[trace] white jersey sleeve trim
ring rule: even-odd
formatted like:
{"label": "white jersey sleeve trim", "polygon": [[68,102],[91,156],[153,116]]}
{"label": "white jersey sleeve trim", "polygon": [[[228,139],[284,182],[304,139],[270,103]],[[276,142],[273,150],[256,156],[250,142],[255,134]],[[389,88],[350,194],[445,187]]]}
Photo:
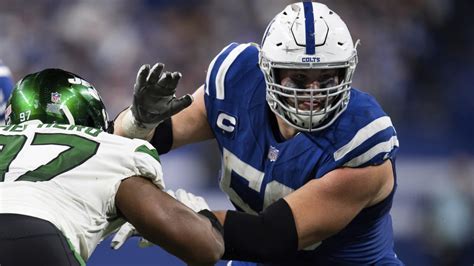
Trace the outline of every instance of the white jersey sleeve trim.
{"label": "white jersey sleeve trim", "polygon": [[364,142],[373,136],[377,133],[387,128],[392,126],[391,119],[387,116],[383,116],[373,121],[364,127],[360,129],[350,141],[345,145],[336,151],[333,155],[335,162],[341,159]]}
{"label": "white jersey sleeve trim", "polygon": [[[210,84],[210,76],[214,67],[216,61],[223,52],[227,50],[230,46],[234,44],[235,43],[232,43],[228,45],[221,50],[218,55],[214,57],[214,58],[211,62],[208,68],[208,70],[206,76],[206,84]],[[209,85],[207,85],[205,89],[205,92],[208,96],[209,94]]]}
{"label": "white jersey sleeve trim", "polygon": [[232,64],[236,59],[245,49],[251,45],[251,43],[246,43],[248,44],[242,44],[238,46],[229,53],[229,54],[222,63],[217,73],[215,83],[216,81],[215,87],[216,85],[216,98],[222,101],[225,97],[225,91],[224,87],[225,77],[229,69]]}
{"label": "white jersey sleeve trim", "polygon": [[381,153],[388,153],[393,150],[394,146],[399,146],[399,142],[397,137],[396,136],[392,136],[388,141],[382,142],[376,145],[364,153],[354,158],[345,164],[344,165],[344,166],[349,167],[356,167],[364,164],[369,161],[377,155]]}

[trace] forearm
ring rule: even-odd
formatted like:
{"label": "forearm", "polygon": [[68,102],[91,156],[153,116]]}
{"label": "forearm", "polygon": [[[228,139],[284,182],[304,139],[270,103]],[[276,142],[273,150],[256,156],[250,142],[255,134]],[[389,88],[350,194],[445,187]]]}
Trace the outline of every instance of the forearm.
{"label": "forearm", "polygon": [[[214,228],[209,220],[203,216],[187,210],[175,210],[172,216],[180,216],[179,220],[174,219],[171,223],[174,224],[164,232],[148,234],[142,234],[147,239],[158,244],[190,265],[214,265],[222,256],[224,252],[224,241],[221,233]],[[171,239],[171,241],[167,241],[164,239]]]}
{"label": "forearm", "polygon": [[117,192],[116,199],[116,205],[125,218],[148,240],[162,247],[169,252],[185,261],[189,264],[198,265],[203,265],[215,263],[222,256],[224,249],[222,234],[215,229],[208,218],[195,212],[189,208],[177,201],[165,192],[162,191],[148,180],[140,177],[130,177],[122,182]]}
{"label": "forearm", "polygon": [[135,124],[133,124],[133,119],[131,110],[128,108],[123,111],[115,118],[114,123],[114,134],[117,135],[129,138],[141,138],[146,140],[150,142],[157,150],[160,155],[167,153],[171,149],[173,142],[173,132],[172,127],[171,118],[165,120],[156,127],[151,129],[149,128],[142,128]]}
{"label": "forearm", "polygon": [[194,101],[190,106],[172,117],[172,130],[173,138],[172,149],[180,147],[188,144],[202,141],[214,138],[213,132],[207,120],[207,112],[205,107],[204,92],[204,87],[202,86],[197,90],[193,94]]}
{"label": "forearm", "polygon": [[141,128],[133,124],[132,115],[130,108],[127,108],[117,115],[114,121],[114,130],[113,134],[129,138],[141,138],[150,141],[153,136],[155,131],[154,128]]}
{"label": "forearm", "polygon": [[194,117],[190,117],[185,113],[179,114],[169,119],[166,119],[155,128],[150,134],[147,139],[157,150],[160,155],[168,152],[171,150],[187,144],[199,142],[205,140],[210,139],[213,135],[206,121],[200,124]]}
{"label": "forearm", "polygon": [[224,225],[224,233],[225,251],[223,259],[242,260],[248,261],[263,262],[281,261],[290,257],[297,252],[298,244],[298,238],[294,219],[289,206],[283,199],[281,199],[267,208],[267,209],[258,215],[254,215],[233,211],[229,211],[225,212],[221,211],[213,212]]}

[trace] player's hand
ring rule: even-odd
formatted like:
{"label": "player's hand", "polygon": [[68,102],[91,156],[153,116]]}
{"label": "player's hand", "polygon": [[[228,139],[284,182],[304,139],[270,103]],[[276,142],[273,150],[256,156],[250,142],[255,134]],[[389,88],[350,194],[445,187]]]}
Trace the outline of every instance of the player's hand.
{"label": "player's hand", "polygon": [[181,73],[177,72],[163,72],[164,64],[160,63],[156,63],[150,70],[150,65],[146,64],[139,69],[134,87],[134,92],[133,103],[131,107],[132,114],[140,126],[146,128],[153,128],[166,119],[186,108],[192,103],[193,99],[191,95],[186,95],[180,98],[176,98],[175,94],[177,85],[181,77]]}
{"label": "player's hand", "polygon": [[[112,239],[111,244],[111,248],[115,249],[116,250],[120,248],[130,237],[137,236],[141,236],[138,232],[133,225],[127,222],[127,223],[123,224]],[[141,237],[139,241],[138,246],[142,248],[148,247],[154,245],[151,242],[142,237]]]}
{"label": "player's hand", "polygon": [[182,189],[177,189],[174,193],[172,190],[168,190],[167,193],[185,205],[193,210],[193,211],[198,212],[204,209],[210,210],[210,209],[207,203],[204,198],[195,195]]}

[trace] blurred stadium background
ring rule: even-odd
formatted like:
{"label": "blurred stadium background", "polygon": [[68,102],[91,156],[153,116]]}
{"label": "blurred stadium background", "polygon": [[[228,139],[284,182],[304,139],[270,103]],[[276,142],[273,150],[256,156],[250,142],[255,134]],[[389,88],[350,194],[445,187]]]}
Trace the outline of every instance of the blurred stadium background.
{"label": "blurred stadium background", "polygon": [[[474,91],[470,82],[474,74],[474,28],[467,18],[471,16],[470,1],[464,0],[362,0],[358,1],[322,0],[338,13],[346,21],[354,39],[361,39],[359,62],[353,86],[369,92],[377,97],[391,117],[398,131],[401,147],[398,159],[398,190],[392,212],[396,239],[396,251],[407,265],[472,265],[474,261],[474,122]],[[206,68],[213,57],[230,42],[259,42],[266,26],[273,16],[292,1],[282,0],[200,0],[140,0],[136,1],[116,0],[35,0],[0,0],[0,58],[11,68],[16,80],[28,73],[49,67],[59,67],[79,74],[96,85],[108,107],[109,115],[113,117],[131,102],[132,88],[136,72],[142,63],[165,62],[167,70],[178,70],[184,74],[177,94],[191,93],[204,82]],[[183,187],[195,193],[203,195],[214,209],[231,207],[217,184],[220,159],[213,141],[179,149],[162,157],[168,188]],[[128,242],[120,251],[109,250],[110,237],[100,245],[87,265],[183,265],[180,261],[157,248],[143,250],[136,248],[136,239]]]}

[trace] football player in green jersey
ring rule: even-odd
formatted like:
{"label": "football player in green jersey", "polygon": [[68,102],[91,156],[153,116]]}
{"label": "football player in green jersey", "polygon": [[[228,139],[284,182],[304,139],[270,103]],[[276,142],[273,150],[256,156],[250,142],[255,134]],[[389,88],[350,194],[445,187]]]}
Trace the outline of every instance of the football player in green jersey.
{"label": "football player in green jersey", "polygon": [[222,233],[209,212],[196,213],[163,191],[162,169],[157,151],[146,141],[121,137],[107,133],[107,114],[103,103],[95,88],[79,76],[61,69],[48,69],[25,76],[14,89],[6,109],[7,125],[0,128],[0,265],[84,265],[100,241],[126,221],[130,222],[149,240],[190,264],[214,264],[224,252]]}

